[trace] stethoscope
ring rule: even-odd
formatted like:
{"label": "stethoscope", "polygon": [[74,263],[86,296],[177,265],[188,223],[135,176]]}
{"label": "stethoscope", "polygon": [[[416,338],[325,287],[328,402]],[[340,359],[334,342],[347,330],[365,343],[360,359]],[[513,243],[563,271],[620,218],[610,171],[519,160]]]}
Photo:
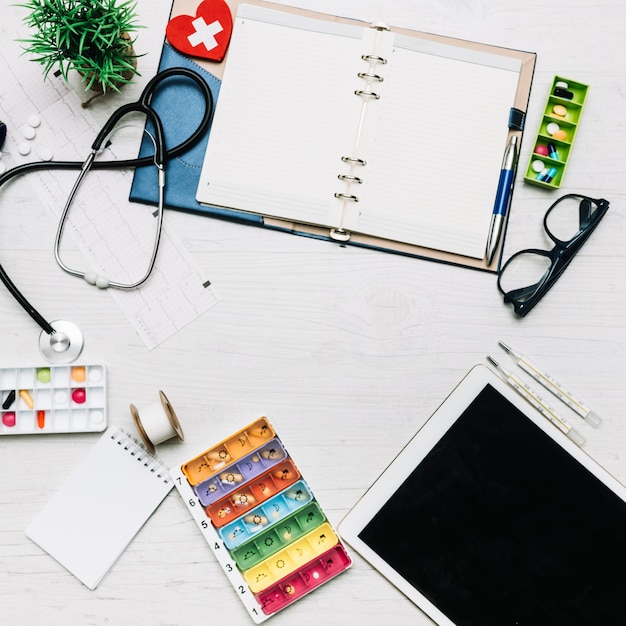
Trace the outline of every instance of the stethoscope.
{"label": "stethoscope", "polygon": [[[54,248],[55,259],[64,271],[100,288],[132,289],[144,283],[150,275],[156,261],[161,235],[165,194],[165,169],[167,160],[181,155],[194,146],[208,130],[214,107],[212,94],[206,82],[195,72],[186,68],[178,67],[164,70],[151,79],[145,87],[137,101],[122,106],[114,112],[103,126],[93,143],[90,152],[84,161],[44,161],[28,163],[14,167],[0,176],[0,186],[21,174],[46,169],[78,169],[79,173],[65,204],[56,233]],[[83,180],[91,169],[124,169],[155,165],[158,172],[158,206],[155,213],[157,221],[154,243],[146,271],[139,280],[129,283],[123,283],[110,280],[93,272],[77,270],[69,267],[61,258],[60,251],[62,236],[70,207]],[[152,106],[153,97],[162,82],[173,77],[185,77],[194,81],[201,93],[204,103],[203,117],[193,133],[184,141],[173,148],[167,150],[162,122],[159,115]],[[78,358],[84,346],[84,337],[80,329],[72,322],[65,320],[47,321],[30,303],[12,281],[0,263],[0,279],[20,305],[40,327],[39,348],[45,358],[52,363],[68,363]],[[146,116],[152,127],[149,135],[154,145],[154,154],[125,160],[96,160],[97,154],[101,151],[106,140],[123,117],[131,113],[140,113]]]}

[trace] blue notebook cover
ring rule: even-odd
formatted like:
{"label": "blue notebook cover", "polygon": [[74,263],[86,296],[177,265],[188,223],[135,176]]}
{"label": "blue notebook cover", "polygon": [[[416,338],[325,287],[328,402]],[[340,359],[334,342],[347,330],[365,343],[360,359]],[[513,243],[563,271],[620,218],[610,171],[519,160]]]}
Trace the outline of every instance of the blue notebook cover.
{"label": "blue notebook cover", "polygon": [[[166,167],[166,182],[165,205],[169,208],[263,225],[263,217],[232,210],[200,204],[195,198],[209,135],[208,131],[205,136],[192,148],[178,157],[167,162]],[[200,122],[204,111],[204,100],[196,87],[189,79],[181,78],[168,79],[167,87],[155,93],[152,104],[162,120],[167,147],[172,147],[184,141],[194,130]],[[181,54],[165,41],[159,66],[159,71],[174,67],[184,67],[195,71],[205,80],[211,90],[215,104],[219,95],[221,81],[185,55]],[[136,169],[130,192],[130,201],[154,205],[158,204],[158,184],[156,167],[144,167]],[[140,147],[140,156],[146,156],[153,153],[154,147],[150,138],[145,134]],[[150,124],[146,128],[150,133]]]}

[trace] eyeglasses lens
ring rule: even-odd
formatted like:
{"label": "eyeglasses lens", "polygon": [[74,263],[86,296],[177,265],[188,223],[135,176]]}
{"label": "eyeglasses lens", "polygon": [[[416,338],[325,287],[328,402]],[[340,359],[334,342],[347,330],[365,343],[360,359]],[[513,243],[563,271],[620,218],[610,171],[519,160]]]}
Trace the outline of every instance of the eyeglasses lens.
{"label": "eyeglasses lens", "polygon": [[533,295],[550,269],[551,265],[551,259],[547,256],[531,252],[521,252],[513,257],[507,264],[505,269],[500,277],[500,286],[503,291],[507,293],[527,289],[522,293],[516,294],[516,300],[523,302]]}
{"label": "eyeglasses lens", "polygon": [[577,235],[587,225],[592,214],[598,208],[597,204],[586,198],[575,196],[565,196],[555,204],[549,212],[546,219],[546,225],[548,232],[552,237],[565,242],[569,241]]}

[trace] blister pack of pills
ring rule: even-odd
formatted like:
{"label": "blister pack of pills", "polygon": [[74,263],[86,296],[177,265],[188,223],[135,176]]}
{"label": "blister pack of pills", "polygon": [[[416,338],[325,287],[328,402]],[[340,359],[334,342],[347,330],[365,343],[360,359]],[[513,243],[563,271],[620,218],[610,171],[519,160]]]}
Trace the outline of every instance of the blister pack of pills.
{"label": "blister pack of pills", "polygon": [[11,435],[86,432],[99,432],[104,430],[107,424],[106,405],[106,371],[103,365],[49,365],[51,366],[7,368],[0,368],[0,399],[1,403],[0,435]]}

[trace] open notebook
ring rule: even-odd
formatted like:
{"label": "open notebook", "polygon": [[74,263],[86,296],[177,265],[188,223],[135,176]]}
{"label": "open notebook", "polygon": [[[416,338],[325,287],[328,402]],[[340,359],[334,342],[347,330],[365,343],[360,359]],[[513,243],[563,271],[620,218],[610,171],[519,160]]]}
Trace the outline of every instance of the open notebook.
{"label": "open notebook", "polygon": [[[535,54],[394,27],[387,30],[358,21],[257,0],[226,0],[234,16],[233,36],[224,63],[216,63],[181,54],[166,39],[159,69],[181,65],[195,69],[206,79],[218,103],[212,128],[206,140],[168,165],[168,207],[313,237],[496,271],[499,253],[488,267],[484,255],[504,151],[512,133],[521,138],[536,58]],[[168,145],[185,138],[184,127],[198,107],[192,92],[182,87],[157,94],[154,103],[164,121]],[[148,167],[135,172],[131,200],[156,204],[156,181]],[[172,16],[195,15],[201,0],[173,0]],[[153,149],[148,140],[143,140],[142,154]]]}
{"label": "open notebook", "polygon": [[438,252],[483,263],[503,154],[511,132],[522,132],[510,127],[511,109],[526,110],[535,55],[408,31],[394,29],[257,3],[238,5],[224,78],[196,195],[199,203],[232,208],[293,223],[294,230],[317,227],[329,238],[392,248],[395,242],[408,253],[420,247],[425,257]]}

